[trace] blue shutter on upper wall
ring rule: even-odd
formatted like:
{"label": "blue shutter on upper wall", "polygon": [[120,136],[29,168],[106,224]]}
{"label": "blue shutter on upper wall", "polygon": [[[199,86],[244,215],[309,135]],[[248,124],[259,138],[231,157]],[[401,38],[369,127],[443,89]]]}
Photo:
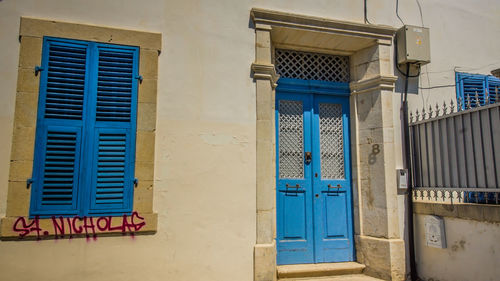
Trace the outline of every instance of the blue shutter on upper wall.
{"label": "blue shutter on upper wall", "polygon": [[31,215],[76,214],[79,208],[78,196],[79,192],[79,174],[81,158],[82,134],[84,128],[85,118],[84,108],[88,98],[87,94],[89,65],[88,64],[88,43],[83,42],[60,40],[52,40],[45,37],[43,46],[42,63],[43,72],[41,72],[38,108],[33,175],[33,188],[31,204]]}
{"label": "blue shutter on upper wall", "polygon": [[138,48],[120,47],[113,45],[97,44],[96,51],[97,78],[95,82],[96,94],[96,104],[93,116],[95,120],[94,127],[92,187],[90,195],[90,213],[127,213],[132,211],[133,188],[135,159],[135,141],[137,102]]}
{"label": "blue shutter on upper wall", "polygon": [[44,37],[37,123],[33,178],[33,186],[30,215],[48,216],[53,215],[98,215],[102,214],[119,215],[132,212],[135,157],[135,142],[137,102],[137,85],[139,48],[135,47]]}
{"label": "blue shutter on upper wall", "polygon": [[479,105],[486,105],[487,99],[490,103],[494,103],[496,99],[496,93],[500,94],[500,79],[489,75],[474,74],[464,73],[456,73],[456,80],[457,98],[460,98],[462,101],[462,109],[465,109],[470,102],[470,107],[472,108],[477,106],[477,101],[479,98]]}
{"label": "blue shutter on upper wall", "polygon": [[496,77],[490,76],[488,76],[487,79],[487,85],[489,96],[490,103],[494,103],[498,100],[496,99],[500,99],[500,79]]}
{"label": "blue shutter on upper wall", "polygon": [[457,85],[459,86],[457,89],[457,95],[462,99],[463,107],[464,109],[470,102],[470,107],[476,107],[477,102],[476,95],[478,96],[480,104],[484,104],[484,96],[485,84],[484,75],[471,74],[463,73],[457,73]]}

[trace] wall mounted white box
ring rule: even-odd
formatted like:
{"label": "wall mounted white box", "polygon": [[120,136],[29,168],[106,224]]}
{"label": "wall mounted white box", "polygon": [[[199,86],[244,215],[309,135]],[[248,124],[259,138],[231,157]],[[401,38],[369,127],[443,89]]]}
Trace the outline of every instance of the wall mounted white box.
{"label": "wall mounted white box", "polygon": [[446,238],[445,234],[444,221],[442,217],[429,215],[430,216],[425,216],[424,220],[425,224],[425,233],[426,245],[431,247],[442,248],[446,248]]}
{"label": "wall mounted white box", "polygon": [[415,26],[405,25],[397,31],[396,35],[396,39],[398,60],[398,64],[403,64],[410,63],[423,65],[429,63],[430,63],[430,43],[429,28]]}
{"label": "wall mounted white box", "polygon": [[406,169],[397,169],[397,177],[398,189],[403,190],[407,190],[408,188],[408,170]]}

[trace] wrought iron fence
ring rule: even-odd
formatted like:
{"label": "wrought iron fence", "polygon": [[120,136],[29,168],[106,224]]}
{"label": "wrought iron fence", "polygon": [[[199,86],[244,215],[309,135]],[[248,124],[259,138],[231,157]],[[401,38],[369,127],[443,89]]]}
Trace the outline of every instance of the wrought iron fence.
{"label": "wrought iron fence", "polygon": [[498,91],[490,95],[469,97],[465,100],[459,99],[456,106],[452,100],[449,104],[439,105],[411,112],[409,119],[412,163],[414,190],[414,198],[440,200],[453,202],[455,200],[466,203],[500,204],[500,97]]}

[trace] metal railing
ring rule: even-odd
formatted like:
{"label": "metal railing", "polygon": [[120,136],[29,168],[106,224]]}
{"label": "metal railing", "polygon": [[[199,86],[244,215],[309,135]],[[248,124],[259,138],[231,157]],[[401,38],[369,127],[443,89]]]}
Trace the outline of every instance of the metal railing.
{"label": "metal railing", "polygon": [[498,91],[481,99],[477,93],[475,97],[467,97],[466,100],[459,99],[456,107],[452,100],[448,106],[445,102],[442,106],[428,107],[410,114],[409,120],[412,164],[413,194],[415,199],[430,199],[446,201],[472,203],[500,204],[500,99]]}

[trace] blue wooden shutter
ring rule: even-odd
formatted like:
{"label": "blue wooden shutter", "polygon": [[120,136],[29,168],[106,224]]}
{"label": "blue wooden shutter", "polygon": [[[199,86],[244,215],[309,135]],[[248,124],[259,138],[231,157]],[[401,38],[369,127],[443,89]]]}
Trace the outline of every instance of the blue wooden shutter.
{"label": "blue wooden shutter", "polygon": [[138,48],[103,44],[97,44],[95,57],[97,69],[95,109],[93,129],[94,133],[92,166],[93,166],[91,190],[90,195],[90,214],[105,214],[110,213],[117,214],[128,213],[132,211],[134,169],[135,163],[135,142],[137,98]]}
{"label": "blue wooden shutter", "polygon": [[487,76],[487,86],[489,95],[489,99],[490,103],[495,103],[497,100],[497,98],[500,98],[500,79],[496,77],[491,76]]}
{"label": "blue wooden shutter", "polygon": [[464,73],[456,73],[457,98],[461,98],[463,102],[462,108],[464,109],[470,100],[470,105],[472,108],[477,106],[477,102],[476,93],[479,98],[480,105],[485,105],[487,96],[489,95],[489,103],[494,103],[496,99],[496,92],[497,90],[500,96],[500,79],[489,75],[474,74]]}
{"label": "blue wooden shutter", "polygon": [[34,161],[33,174],[33,187],[31,205],[31,215],[77,214],[79,208],[78,195],[80,161],[81,159],[82,133],[85,121],[85,104],[87,100],[86,94],[88,79],[88,43],[71,40],[61,40],[50,38],[45,38],[43,47],[42,62],[43,71],[41,72]]}
{"label": "blue wooden shutter", "polygon": [[30,215],[81,215],[116,214],[131,213],[133,204],[133,185],[135,158],[135,141],[137,102],[138,47],[131,47],[46,37],[44,40],[37,124],[33,177],[34,181],[33,186]]}
{"label": "blue wooden shutter", "polygon": [[479,98],[480,104],[484,104],[485,100],[485,95],[484,97],[485,89],[485,76],[481,75],[464,73],[457,73],[456,79],[457,81],[457,97],[461,98],[463,103],[463,107],[464,109],[469,102],[471,107],[476,107],[477,102],[476,95],[477,94]]}

